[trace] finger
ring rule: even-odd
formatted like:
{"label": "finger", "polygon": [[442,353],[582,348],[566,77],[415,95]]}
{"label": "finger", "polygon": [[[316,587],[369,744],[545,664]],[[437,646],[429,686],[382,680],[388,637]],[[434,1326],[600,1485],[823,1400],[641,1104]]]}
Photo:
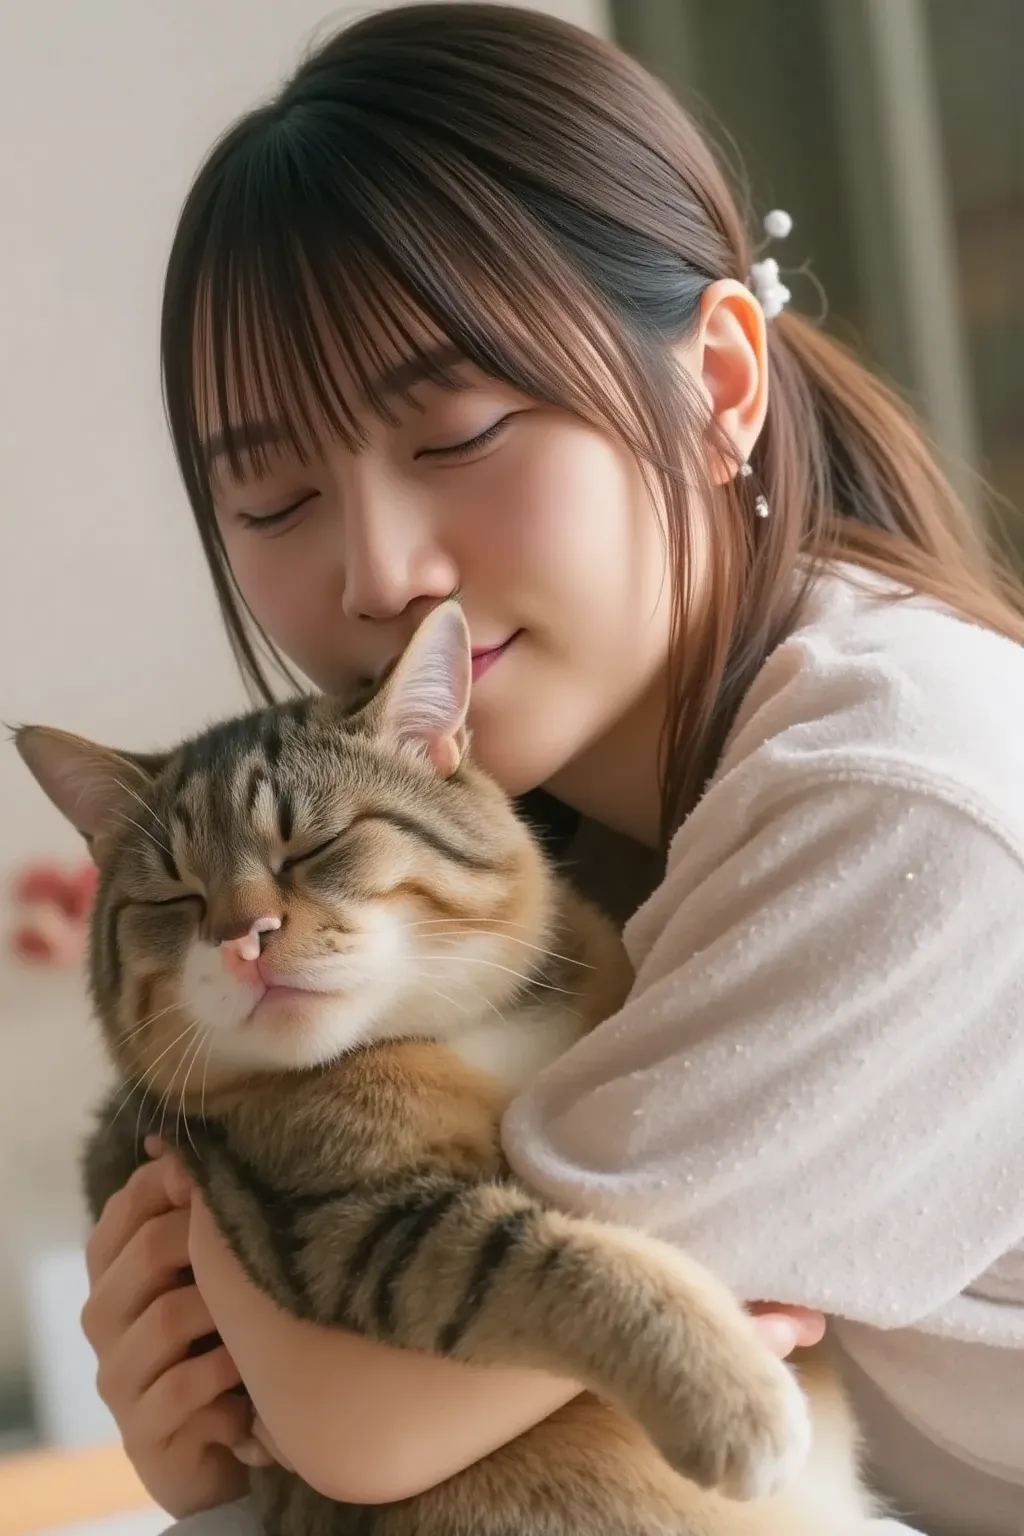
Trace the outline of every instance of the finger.
{"label": "finger", "polygon": [[181,1430],[194,1415],[207,1408],[240,1382],[239,1373],[225,1347],[221,1347],[173,1366],[160,1377],[142,1398],[135,1420],[135,1432],[141,1443],[150,1445],[164,1443]]}
{"label": "finger", "polygon": [[238,1461],[243,1465],[250,1468],[264,1468],[274,1464],[275,1458],[272,1452],[267,1449],[255,1435],[245,1437],[232,1447],[233,1452]]}
{"label": "finger", "polygon": [[811,1347],[822,1340],[826,1332],[827,1322],[824,1314],[806,1309],[794,1309],[792,1317],[797,1333],[797,1346],[804,1348]]}
{"label": "finger", "polygon": [[826,1332],[826,1319],[823,1313],[806,1307],[786,1304],[767,1302],[752,1303],[749,1309],[755,1316],[765,1316],[770,1315],[788,1319],[794,1327],[796,1336],[796,1345],[800,1347],[809,1347],[819,1342]]}
{"label": "finger", "polygon": [[185,1165],[175,1152],[164,1151],[158,1161],[158,1165],[162,1170],[168,1197],[175,1206],[184,1207],[190,1205],[193,1194],[193,1183]]}
{"label": "finger", "polygon": [[189,1357],[193,1346],[214,1336],[209,1348],[195,1353],[206,1353],[219,1346],[212,1317],[197,1288],[193,1285],[179,1287],[161,1292],[124,1335],[117,1352],[118,1359],[112,1362],[112,1371],[122,1361],[121,1377],[132,1400],[140,1398],[171,1367]]}
{"label": "finger", "polygon": [[[288,1460],[283,1455],[258,1414],[254,1416],[252,1427],[252,1437],[263,1453],[268,1456],[271,1463],[276,1462],[290,1472],[294,1472],[294,1468]],[[259,1462],[254,1464],[261,1465],[266,1463]]]}
{"label": "finger", "polygon": [[220,1445],[232,1450],[246,1443],[252,1437],[252,1410],[247,1400],[243,1401],[229,1395],[223,1395],[206,1407],[198,1411],[188,1423],[187,1432],[196,1443],[204,1445]]}
{"label": "finger", "polygon": [[781,1359],[785,1359],[798,1346],[798,1331],[793,1319],[779,1313],[770,1313],[753,1317],[760,1339],[772,1353]]}
{"label": "finger", "polygon": [[126,1332],[161,1293],[172,1289],[179,1284],[181,1272],[188,1264],[189,1211],[171,1208],[147,1222],[130,1239],[119,1255],[101,1275],[93,1287],[82,1311],[82,1327],[89,1342],[98,1353],[110,1342]]}
{"label": "finger", "polygon": [[166,1171],[158,1164],[146,1164],[137,1169],[125,1185],[108,1200],[87,1244],[86,1259],[90,1283],[94,1284],[109,1267],[131,1238],[147,1221],[174,1208],[167,1190]]}

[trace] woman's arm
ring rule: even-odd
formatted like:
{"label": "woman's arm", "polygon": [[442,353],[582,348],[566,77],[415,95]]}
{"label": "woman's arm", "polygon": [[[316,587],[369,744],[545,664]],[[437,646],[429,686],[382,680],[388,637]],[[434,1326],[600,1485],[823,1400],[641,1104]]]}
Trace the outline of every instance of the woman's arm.
{"label": "woman's arm", "polygon": [[550,1415],[580,1391],[576,1384],[529,1371],[475,1368],[423,1354],[394,1349],[349,1332],[329,1330],[290,1317],[248,1280],[218,1232],[204,1203],[193,1195],[189,1255],[199,1288],[276,1449],[304,1480],[326,1496],[352,1503],[384,1503],[411,1497],[457,1473]]}
{"label": "woman's arm", "polygon": [[[193,1194],[189,1254],[202,1296],[236,1365],[277,1454],[323,1495],[352,1503],[384,1503],[409,1498],[449,1478],[548,1417],[580,1391],[578,1384],[525,1370],[477,1368],[379,1344],[352,1333],[327,1329],[289,1317],[249,1281],[217,1230],[201,1198]],[[766,1346],[782,1359],[798,1347],[817,1343],[825,1329],[822,1316],[802,1309],[759,1308],[758,1327]]]}
{"label": "woman's arm", "polygon": [[742,1297],[777,1295],[877,1328],[909,1328],[944,1306],[1019,1241],[1024,1225],[1024,1126],[1019,1087],[1024,1078],[1023,860],[998,831],[943,795],[881,782],[883,754],[840,761],[801,726],[795,741],[755,757],[711,787],[673,844],[665,881],[640,915],[634,937],[638,981],[627,1004],[539,1077],[505,1115],[504,1146],[514,1173],[553,1205],[643,1227],[704,1263]]}

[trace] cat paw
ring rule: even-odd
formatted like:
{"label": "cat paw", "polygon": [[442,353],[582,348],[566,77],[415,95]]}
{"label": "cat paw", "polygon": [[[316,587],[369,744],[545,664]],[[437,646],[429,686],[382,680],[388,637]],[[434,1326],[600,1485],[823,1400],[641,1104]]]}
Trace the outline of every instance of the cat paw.
{"label": "cat paw", "polygon": [[741,1434],[730,1450],[725,1474],[717,1486],[725,1496],[739,1500],[754,1500],[770,1496],[788,1485],[802,1469],[810,1453],[813,1432],[808,1402],[791,1371],[781,1364],[778,1373],[778,1400],[775,1409],[759,1426],[751,1425],[751,1434]]}
{"label": "cat paw", "polygon": [[722,1382],[712,1389],[703,1405],[697,1406],[692,1397],[671,1431],[654,1436],[660,1450],[677,1471],[704,1488],[711,1488],[732,1499],[747,1501],[768,1497],[790,1483],[804,1465],[811,1447],[812,1427],[808,1402],[788,1367],[771,1360],[757,1375],[761,1380]]}

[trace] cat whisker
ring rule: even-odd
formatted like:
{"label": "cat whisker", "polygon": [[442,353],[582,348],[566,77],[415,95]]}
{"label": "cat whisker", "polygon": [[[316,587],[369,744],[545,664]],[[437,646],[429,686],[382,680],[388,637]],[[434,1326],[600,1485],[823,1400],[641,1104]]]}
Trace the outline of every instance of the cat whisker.
{"label": "cat whisker", "polygon": [[[146,1096],[149,1091],[149,1078],[153,1068],[144,1068],[133,1083],[120,1105],[114,1119],[115,1120],[135,1092],[139,1093],[138,1104],[138,1113],[135,1117],[135,1147],[140,1143],[141,1131],[141,1124],[143,1124],[143,1112],[146,1105]],[[187,1033],[187,1029],[174,1040],[167,1049],[172,1049]],[[157,1107],[154,1111],[154,1119],[160,1104],[158,1100]],[[159,1056],[152,1066],[158,1066]]]}
{"label": "cat whisker", "polygon": [[[145,1102],[145,1084],[150,1068],[145,1068],[129,1080],[125,1094],[114,1113],[110,1122],[112,1127],[137,1090],[143,1090],[137,1117],[135,1144],[138,1145],[142,1113]],[[162,1017],[182,1005],[175,1003],[150,1015],[133,1028],[129,1033],[122,1037],[126,1042]],[[181,1034],[176,1039],[182,1039]]]}
{"label": "cat whisker", "polygon": [[524,931],[535,931],[535,927],[508,919],[501,919],[484,916],[465,915],[455,919],[450,916],[425,919],[415,919],[405,924],[406,927],[415,928],[447,924],[457,922],[461,925],[476,924],[485,924],[493,928],[518,928]]}
{"label": "cat whisker", "polygon": [[[163,1141],[166,1116],[174,1089],[174,1085],[178,1074],[187,1057],[190,1046],[190,1042],[182,1050],[180,1059],[175,1066],[167,1087],[159,1102],[158,1107],[162,1107],[159,1131],[160,1140]],[[188,1034],[199,1027],[197,1023],[193,1023],[189,1028]],[[177,1145],[177,1119],[175,1125],[175,1145]]]}
{"label": "cat whisker", "polygon": [[[198,1026],[195,1022],[190,1022],[170,1043],[157,1057],[144,1068],[140,1082],[144,1089],[147,1082],[152,1076],[159,1063],[184,1039]],[[138,1143],[142,1112],[145,1104],[145,1091],[139,1107],[136,1129],[136,1144]],[[163,1100],[163,1094],[154,1111],[154,1117]],[[162,1136],[163,1120],[161,1120],[161,1134]]]}
{"label": "cat whisker", "polygon": [[143,1096],[140,1106],[136,1130],[136,1143],[138,1139],[139,1122],[145,1099],[145,1087],[149,1069],[144,1069],[129,1079],[126,1086],[126,1091],[113,1116],[110,1123],[112,1127],[135,1093],[142,1090]]}
{"label": "cat whisker", "polygon": [[179,1100],[179,1108],[175,1123],[175,1141],[177,1145],[179,1139],[178,1130],[179,1121],[184,1113],[184,1123],[186,1134],[198,1160],[200,1155],[191,1132],[188,1114],[185,1110],[185,1096],[190,1075],[192,1070],[202,1051],[204,1042],[203,1035],[200,1034],[196,1047],[190,1059],[186,1070]]}
{"label": "cat whisker", "polygon": [[448,957],[434,956],[421,956],[420,960],[445,965],[457,964],[485,966],[505,973],[527,984],[569,996],[575,995],[570,990],[545,981],[528,973],[520,972],[513,968],[482,957],[453,955]]}
{"label": "cat whisker", "polygon": [[214,1034],[210,1032],[202,1079],[200,1101],[200,1117],[205,1128],[206,1124],[205,1109],[205,1096],[207,1081],[207,1076],[214,1043]]}
{"label": "cat whisker", "polygon": [[464,1014],[470,1014],[472,1010],[459,1002],[435,986],[431,986],[427,990],[430,996],[438,998],[452,1007],[457,1009]]}
{"label": "cat whisker", "polygon": [[121,1037],[122,1041],[126,1042],[167,1014],[182,1007],[181,1003],[175,1002],[154,1013],[139,1023],[130,1031]]}
{"label": "cat whisker", "polygon": [[495,1002],[490,998],[483,991],[478,988],[473,988],[473,995],[479,1002],[483,1004],[503,1023],[507,1022],[505,1015]]}
{"label": "cat whisker", "polygon": [[157,838],[145,827],[125,812],[121,812],[120,816],[123,821],[133,826],[157,848],[165,853],[173,860],[173,855],[168,847]]}
{"label": "cat whisker", "polygon": [[[520,938],[516,934],[496,933],[503,941],[515,943],[555,960],[587,969],[595,969],[590,963],[572,957]],[[429,937],[441,939],[471,936],[460,926],[464,922],[469,929],[474,923],[487,924],[489,929],[497,930],[501,925],[491,923],[489,919],[470,919],[458,919],[459,926],[451,926],[447,929],[439,932],[435,930]],[[412,930],[446,923],[451,924],[452,920],[447,918],[423,920],[404,925]]]}
{"label": "cat whisker", "polygon": [[144,1074],[133,1077],[129,1082],[126,1091],[111,1119],[111,1127],[115,1124],[120,1114],[130,1101],[133,1095],[141,1085],[143,1080]]}
{"label": "cat whisker", "polygon": [[136,791],[122,781],[114,780],[118,787],[131,796],[147,813],[151,815],[158,826],[170,836],[169,829],[152,808],[142,798]]}
{"label": "cat whisker", "polygon": [[181,1032],[146,1067],[143,1076],[147,1077],[151,1075],[154,1069],[169,1053],[177,1044],[194,1030],[200,1027],[197,1020],[191,1020]]}

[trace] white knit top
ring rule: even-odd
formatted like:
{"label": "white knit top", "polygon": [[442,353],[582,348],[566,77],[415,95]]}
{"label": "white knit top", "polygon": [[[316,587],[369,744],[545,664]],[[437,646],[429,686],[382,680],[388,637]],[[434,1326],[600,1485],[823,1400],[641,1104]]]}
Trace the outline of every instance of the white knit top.
{"label": "white knit top", "polygon": [[1017,1536],[1024,1532],[1024,649],[918,599],[896,602],[879,581],[837,573],[820,582],[800,628],[767,660],[746,699],[710,788],[672,842],[665,879],[625,929],[637,982],[625,1007],[549,1070],[507,1113],[506,1147],[514,1169],[531,1185],[566,1207],[641,1226],[688,1249],[748,1298],[805,1303],[830,1313],[880,1484],[928,1533]]}

